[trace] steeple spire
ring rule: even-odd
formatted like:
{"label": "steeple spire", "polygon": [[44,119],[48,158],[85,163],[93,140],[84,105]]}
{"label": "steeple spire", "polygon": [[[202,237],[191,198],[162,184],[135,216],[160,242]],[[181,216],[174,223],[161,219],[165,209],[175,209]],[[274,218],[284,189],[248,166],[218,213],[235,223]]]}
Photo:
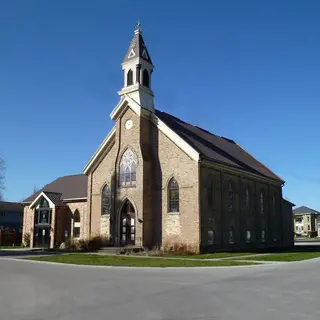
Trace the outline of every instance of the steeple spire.
{"label": "steeple spire", "polygon": [[142,35],[142,31],[140,22],[138,21],[135,27],[134,34],[134,36],[131,42],[123,62],[124,63],[130,60],[135,58],[139,58],[143,59],[151,64],[152,64],[152,61],[144,41]]}
{"label": "steeple spire", "polygon": [[151,77],[153,70],[153,64],[150,56],[142,36],[141,24],[138,22],[135,27],[134,35],[122,64],[122,69],[124,73],[124,85],[120,92],[119,91],[120,96],[128,95],[138,103],[141,107],[154,113],[154,96],[151,87]]}

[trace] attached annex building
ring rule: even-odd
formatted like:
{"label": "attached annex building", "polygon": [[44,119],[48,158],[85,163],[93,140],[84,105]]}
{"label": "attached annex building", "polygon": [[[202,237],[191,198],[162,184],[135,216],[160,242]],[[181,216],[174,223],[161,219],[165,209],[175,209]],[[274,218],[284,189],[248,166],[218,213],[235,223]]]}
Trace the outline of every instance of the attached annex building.
{"label": "attached annex building", "polygon": [[31,246],[42,245],[58,246],[67,236],[84,237],[100,234],[108,236],[116,247],[129,245],[151,247],[178,243],[192,246],[198,250],[235,249],[272,246],[293,246],[292,205],[281,198],[284,181],[248,153],[232,140],[215,135],[203,129],[185,122],[167,113],[155,109],[152,82],[153,63],[142,36],[141,30],[137,28],[122,65],[124,76],[124,85],[119,93],[120,101],[110,114],[115,125],[85,167],[83,175],[62,177],[45,187],[39,192],[25,200],[24,233],[31,233]]}

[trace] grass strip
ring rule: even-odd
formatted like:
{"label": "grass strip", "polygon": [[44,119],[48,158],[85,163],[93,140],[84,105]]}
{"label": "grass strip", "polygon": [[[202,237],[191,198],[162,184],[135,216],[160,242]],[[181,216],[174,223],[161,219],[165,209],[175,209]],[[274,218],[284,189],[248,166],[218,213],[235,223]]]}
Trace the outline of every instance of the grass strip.
{"label": "grass strip", "polygon": [[230,258],[242,256],[249,256],[258,254],[256,253],[240,253],[221,252],[217,253],[200,254],[190,255],[167,255],[167,257],[185,258],[192,259],[213,259]]}
{"label": "grass strip", "polygon": [[268,261],[278,261],[291,262],[298,261],[307,260],[320,257],[320,252],[290,252],[288,253],[278,253],[267,255],[250,257],[246,257],[245,260]]}
{"label": "grass strip", "polygon": [[190,260],[167,259],[151,258],[145,258],[121,256],[106,256],[94,254],[64,254],[66,255],[61,255],[37,257],[27,258],[29,260],[43,261],[52,262],[85,265],[119,266],[140,267],[208,267],[229,266],[252,265],[257,263],[234,261],[230,260],[212,261]]}

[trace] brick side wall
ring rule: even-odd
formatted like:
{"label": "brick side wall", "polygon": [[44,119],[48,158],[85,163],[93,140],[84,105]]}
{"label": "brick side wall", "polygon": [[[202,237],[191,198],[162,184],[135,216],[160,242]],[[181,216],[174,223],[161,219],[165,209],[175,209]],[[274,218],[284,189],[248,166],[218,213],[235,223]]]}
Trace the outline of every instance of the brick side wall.
{"label": "brick side wall", "polygon": [[[248,176],[239,172],[229,170],[225,170],[212,164],[205,164],[201,166],[201,186],[200,190],[201,204],[201,240],[202,246],[205,250],[226,249],[241,249],[253,247],[280,246],[282,242],[282,190],[280,185],[273,184],[257,179]],[[208,191],[207,187],[208,183],[208,178],[211,174],[213,178],[213,204],[208,203]],[[232,211],[228,211],[228,194],[229,182],[231,182],[234,196]],[[208,230],[214,230],[214,245],[209,244]],[[245,191],[247,187],[249,191],[249,207],[245,207]],[[234,244],[229,244],[229,236],[231,227],[234,231]],[[260,192],[263,191],[263,215],[260,211]],[[266,233],[266,240],[263,244],[261,235],[263,229]],[[248,242],[246,238],[247,231],[250,231],[252,241]],[[272,199],[274,194],[276,201],[274,207]]]}
{"label": "brick side wall", "polygon": [[65,236],[65,231],[69,232],[68,233],[68,237],[71,236],[72,230],[72,214],[69,207],[58,207],[55,212],[56,216],[55,232],[54,247],[58,247],[59,248],[62,242],[63,242],[67,239]]}
{"label": "brick side wall", "polygon": [[[155,188],[155,212],[163,217],[157,221],[157,227],[162,229],[162,245],[167,246],[175,243],[182,244],[187,244],[199,248],[199,227],[200,223],[199,216],[199,190],[198,163],[193,160],[154,125],[153,124],[154,135],[158,139],[152,144],[155,146],[157,154],[155,158],[158,172],[155,172],[156,183]],[[180,211],[179,214],[168,212],[168,182],[173,176],[179,184],[179,207]],[[156,182],[161,180],[161,185]]]}
{"label": "brick side wall", "polygon": [[[71,202],[67,203],[68,209],[68,211],[63,212],[67,214],[68,218],[66,218],[66,224],[70,217],[70,224],[69,231],[70,229],[71,238],[73,235],[73,222],[74,224],[73,216],[77,209],[78,210],[80,214],[80,238],[87,238],[89,237],[88,224],[86,223],[88,218],[87,207],[87,202],[83,201],[85,202]],[[62,232],[64,232],[64,227],[63,228]],[[67,224],[65,226],[66,227],[69,225]],[[64,224],[60,225],[64,226]]]}
{"label": "brick side wall", "polygon": [[24,238],[25,234],[30,234],[31,238],[31,242],[30,245],[32,248],[33,244],[33,234],[34,216],[34,210],[30,209],[29,205],[24,207],[23,224],[23,230],[22,239],[24,242]]}

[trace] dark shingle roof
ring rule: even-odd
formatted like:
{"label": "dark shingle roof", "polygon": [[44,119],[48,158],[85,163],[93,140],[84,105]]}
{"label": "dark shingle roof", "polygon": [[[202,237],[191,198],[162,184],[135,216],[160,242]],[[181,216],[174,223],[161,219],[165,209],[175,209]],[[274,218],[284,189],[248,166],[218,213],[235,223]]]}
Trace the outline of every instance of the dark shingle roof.
{"label": "dark shingle roof", "polygon": [[[151,58],[148,51],[142,36],[141,31],[140,29],[139,31],[135,31],[134,37],[133,38],[131,42],[123,62],[126,62],[139,57],[152,64]],[[134,51],[134,55],[131,55],[132,50]]]}
{"label": "dark shingle roof", "polygon": [[293,209],[293,214],[300,214],[311,213],[320,214],[320,212],[318,211],[305,206],[300,206],[300,207]]}
{"label": "dark shingle roof", "polygon": [[10,202],[0,201],[0,212],[4,212],[8,213],[13,212],[23,212],[23,208],[21,204],[22,203]]}
{"label": "dark shingle roof", "polygon": [[52,196],[54,200],[57,201],[59,196],[56,194],[60,194],[62,200],[66,199],[79,198],[83,198],[87,197],[87,176],[83,174],[79,174],[77,175],[63,176],[48,184],[43,188],[26,199],[22,202],[30,202],[34,201],[37,196],[43,191],[48,195],[51,200]]}
{"label": "dark shingle roof", "polygon": [[155,115],[161,120],[200,154],[203,159],[207,159],[216,162],[221,163],[240,169],[283,183],[284,181],[275,174],[232,140],[215,135],[199,127],[187,123],[167,113],[156,110]]}
{"label": "dark shingle roof", "polygon": [[47,197],[56,205],[54,206],[59,206],[64,205],[61,198],[62,194],[60,193],[50,192],[46,192],[46,191],[44,192]]}

